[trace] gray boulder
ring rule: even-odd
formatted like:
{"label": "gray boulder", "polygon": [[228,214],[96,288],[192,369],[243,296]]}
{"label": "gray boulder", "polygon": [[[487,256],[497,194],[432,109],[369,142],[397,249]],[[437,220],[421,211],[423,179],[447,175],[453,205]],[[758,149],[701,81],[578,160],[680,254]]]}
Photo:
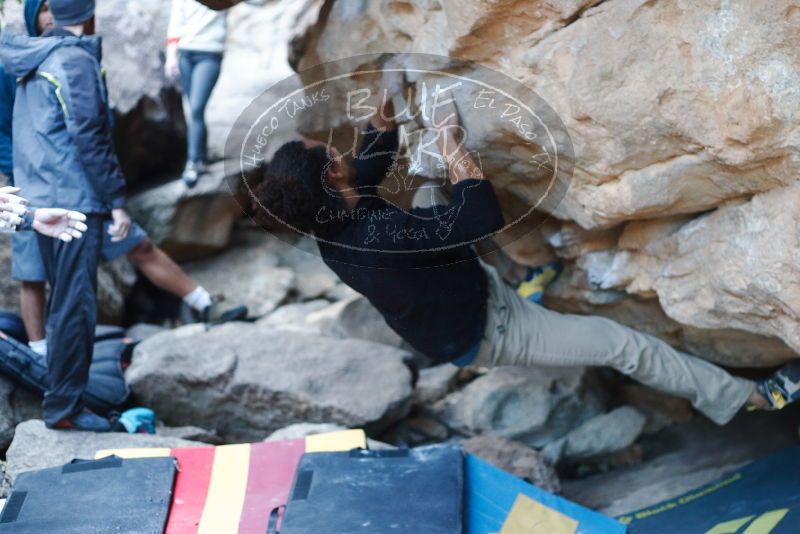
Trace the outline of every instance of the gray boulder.
{"label": "gray boulder", "polygon": [[320,329],[307,323],[306,320],[309,314],[328,307],[331,303],[326,300],[320,299],[298,303],[294,303],[281,306],[261,319],[257,320],[258,325],[270,328],[292,330],[301,332],[322,333]]}
{"label": "gray boulder", "polygon": [[279,265],[290,268],[297,274],[296,290],[299,297],[304,300],[319,298],[336,291],[336,287],[340,282],[338,277],[321,259],[316,242],[308,236],[289,245],[286,241],[272,240],[279,260]]}
{"label": "gray boulder", "polygon": [[560,482],[552,464],[537,451],[521,443],[491,436],[478,436],[461,442],[464,449],[497,467],[505,470],[521,478],[526,479],[543,490],[555,493],[560,492]]}
{"label": "gray boulder", "polygon": [[446,424],[467,435],[488,434],[522,442],[533,447],[541,447],[560,438],[584,422],[603,411],[603,403],[594,390],[592,372],[584,368],[531,368],[502,367],[494,369],[472,382],[462,390],[449,395],[433,407]]}
{"label": "gray boulder", "polygon": [[271,312],[287,299],[296,279],[294,273],[289,269],[275,266],[275,259],[272,252],[266,247],[237,246],[218,256],[188,263],[183,266],[187,274],[204,287],[213,295],[224,298],[225,305],[243,304],[247,306],[251,317],[261,317]]}
{"label": "gray boulder", "polygon": [[111,324],[120,324],[124,318],[125,306],[125,301],[137,280],[137,272],[126,257],[121,257],[111,262],[101,264],[98,270],[98,319],[100,323]]}
{"label": "gray boulder", "polygon": [[188,260],[206,256],[222,250],[229,244],[234,223],[242,212],[233,195],[226,176],[224,162],[219,162],[210,166],[194,188],[188,189],[177,177],[162,185],[144,191],[129,198],[128,207],[133,218],[146,229],[152,240],[176,260]]}
{"label": "gray boulder", "polygon": [[395,348],[359,340],[343,340],[268,328],[246,323],[234,323],[205,330],[202,326],[192,325],[152,337],[137,347],[127,378],[138,399],[155,410],[168,425],[194,424],[215,429],[227,440],[258,440],[280,428],[299,422],[330,422],[352,427],[380,428],[406,414],[410,403],[412,375],[404,363],[409,354]]}
{"label": "gray boulder", "polygon": [[666,394],[639,384],[632,383],[623,385],[620,389],[623,402],[628,405],[632,406],[646,417],[647,421],[643,430],[644,434],[651,435],[667,427],[680,423],[684,423],[692,419],[695,413],[689,401],[685,399]]}
{"label": "gray boulder", "polygon": [[191,426],[169,427],[159,423],[156,429],[156,435],[167,438],[178,438],[186,440],[201,442],[214,445],[221,445],[225,442],[213,431],[199,427]]}
{"label": "gray boulder", "polygon": [[629,406],[622,406],[608,413],[597,416],[587,421],[565,436],[566,445],[564,451],[564,459],[573,461],[596,457],[621,451],[632,445],[642,432],[646,421],[645,416],[635,409]]}
{"label": "gray boulder", "polygon": [[452,364],[447,363],[420,370],[419,376],[414,393],[414,402],[421,405],[433,403],[443,398],[449,393],[453,386],[459,371],[458,367]]}
{"label": "gray boulder", "polygon": [[297,423],[275,431],[263,440],[268,442],[304,438],[311,435],[320,434],[339,431],[346,430],[346,427],[335,423]]}
{"label": "gray boulder", "polygon": [[142,341],[157,334],[168,330],[164,327],[159,325],[146,323],[138,323],[133,325],[126,330],[126,336],[137,341]]}
{"label": "gray boulder", "polygon": [[396,347],[404,347],[404,342],[401,337],[390,328],[376,308],[364,296],[359,295],[337,302],[306,316],[305,323],[332,337],[361,339]]}
{"label": "gray boulder", "polygon": [[6,454],[8,475],[13,479],[19,473],[31,470],[60,466],[76,458],[93,459],[97,450],[120,448],[139,448],[154,447],[171,448],[203,446],[207,444],[171,437],[163,437],[156,435],[117,433],[109,433],[101,434],[89,432],[51,430],[46,428],[42,420],[29,420],[18,425],[12,443]]}

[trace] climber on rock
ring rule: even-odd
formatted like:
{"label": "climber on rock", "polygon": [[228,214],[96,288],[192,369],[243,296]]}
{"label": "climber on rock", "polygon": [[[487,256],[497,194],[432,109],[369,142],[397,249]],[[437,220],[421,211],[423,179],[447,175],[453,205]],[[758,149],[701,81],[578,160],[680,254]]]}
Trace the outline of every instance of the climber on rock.
{"label": "climber on rock", "polygon": [[[380,112],[374,114],[362,136],[361,148],[349,163],[335,147],[311,140],[290,141],[279,148],[264,171],[262,182],[256,187],[252,207],[257,218],[315,236],[323,260],[348,285],[368,298],[392,329],[416,349],[438,363],[450,362],[460,366],[607,366],[657,390],[685,398],[717,424],[726,424],[743,408],[777,408],[799,396],[796,387],[800,380],[790,365],[773,377],[760,383],[734,376],[706,360],[678,351],[661,340],[602,317],[561,314],[530,302],[501,281],[497,271],[481,260],[472,244],[496,234],[504,227],[504,219],[492,185],[458,138],[463,133],[453,101],[440,101],[429,122],[437,133],[440,156],[449,173],[453,199],[446,204],[431,200],[431,191],[419,189],[408,211],[377,195],[377,187],[391,170],[398,152],[398,139],[391,97],[399,84],[385,72]],[[332,218],[323,214],[342,214]]]}
{"label": "climber on rock", "polygon": [[[247,310],[241,306],[224,311],[207,290],[196,283],[162,250],[151,241],[144,230],[135,222],[129,221],[127,234],[124,238],[109,236],[110,222],[105,222],[100,256],[102,261],[112,261],[125,255],[137,269],[156,286],[182,299],[181,318],[184,322],[235,320],[246,316]],[[47,341],[45,323],[46,274],[36,237],[31,234],[19,234],[12,237],[12,277],[21,282],[20,306],[31,348],[42,355],[47,353]],[[13,181],[12,154],[12,117],[16,81],[14,77],[3,73],[0,82],[0,171]],[[24,14],[26,26],[30,37],[37,37],[53,28],[53,18],[46,0],[24,0]]]}

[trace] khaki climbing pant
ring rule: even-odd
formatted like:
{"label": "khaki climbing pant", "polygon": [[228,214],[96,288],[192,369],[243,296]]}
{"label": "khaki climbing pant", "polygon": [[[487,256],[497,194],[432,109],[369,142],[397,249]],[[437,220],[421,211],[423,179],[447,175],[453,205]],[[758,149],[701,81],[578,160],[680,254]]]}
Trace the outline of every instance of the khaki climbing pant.
{"label": "khaki climbing pant", "polygon": [[660,339],[634,330],[603,317],[561,314],[521,298],[515,291],[504,283],[493,267],[484,264],[488,279],[490,295],[488,300],[486,329],[477,355],[472,364],[485,367],[508,366],[605,366],[613,368],[654,389],[688,399],[695,408],[720,425],[727,423],[744,406],[755,386],[752,381],[732,376],[723,369],[702,359],[677,351]]}
{"label": "khaki climbing pant", "polygon": [[[609,319],[600,317],[562,314],[545,308],[520,297],[514,290],[503,282],[495,267],[483,263],[489,282],[489,295],[486,330],[477,355],[472,364],[486,367],[507,366],[605,366],[613,368],[654,389],[688,399],[695,408],[720,425],[729,422],[747,401],[756,386],[752,381],[732,376],[723,369],[702,359],[677,351],[660,339],[621,325]],[[429,182],[413,196],[412,207],[424,208],[447,204],[447,197],[435,182]],[[502,269],[504,264],[492,261],[493,265]]]}

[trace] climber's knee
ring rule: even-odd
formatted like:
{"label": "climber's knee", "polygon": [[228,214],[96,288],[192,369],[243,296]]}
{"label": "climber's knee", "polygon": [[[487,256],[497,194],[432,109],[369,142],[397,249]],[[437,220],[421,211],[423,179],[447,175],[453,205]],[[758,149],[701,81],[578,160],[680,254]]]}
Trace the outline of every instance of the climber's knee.
{"label": "climber's knee", "polygon": [[136,247],[129,252],[128,257],[134,264],[138,265],[147,261],[153,257],[157,248],[150,239],[145,239],[136,246]]}

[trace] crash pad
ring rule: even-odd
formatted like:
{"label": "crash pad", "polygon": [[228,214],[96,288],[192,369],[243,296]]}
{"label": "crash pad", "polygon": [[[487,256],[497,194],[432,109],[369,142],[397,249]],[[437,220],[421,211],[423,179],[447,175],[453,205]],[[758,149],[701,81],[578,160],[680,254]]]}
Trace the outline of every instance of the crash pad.
{"label": "crash pad", "polygon": [[167,534],[209,534],[232,533],[246,534],[266,532],[271,510],[287,502],[296,468],[303,454],[309,450],[348,451],[355,448],[366,448],[366,436],[362,430],[348,430],[311,436],[294,440],[208,447],[168,449],[119,449],[98,451],[96,457],[100,458],[111,455],[127,458],[170,456],[177,457],[179,472],[176,478],[174,499],[165,532]]}
{"label": "crash pad", "polygon": [[169,511],[176,471],[176,459],[169,457],[158,458],[126,459],[113,456],[99,460],[75,461],[60,467],[20,473],[15,482],[14,488],[0,516],[0,533],[31,534],[55,533],[64,534],[105,534],[116,532],[135,534],[151,534],[163,532]]}
{"label": "crash pad", "polygon": [[[473,455],[468,454],[465,461],[466,471],[466,482],[465,517],[467,534],[491,534],[499,532],[503,534],[624,534],[627,530],[622,523],[538,488],[507,472],[495,467]],[[528,530],[522,529],[526,525],[530,526]]]}
{"label": "crash pad", "polygon": [[712,534],[794,534],[800,531],[800,447],[792,447],[757,460],[714,481],[677,497],[617,518],[627,525],[631,534],[644,534],[668,532],[686,532]]}
{"label": "crash pad", "polygon": [[460,534],[462,529],[463,469],[463,453],[461,447],[438,445],[411,449],[381,450],[353,450],[349,452],[310,453],[304,454],[297,469],[290,499],[278,532],[283,534],[338,533],[392,533]]}

